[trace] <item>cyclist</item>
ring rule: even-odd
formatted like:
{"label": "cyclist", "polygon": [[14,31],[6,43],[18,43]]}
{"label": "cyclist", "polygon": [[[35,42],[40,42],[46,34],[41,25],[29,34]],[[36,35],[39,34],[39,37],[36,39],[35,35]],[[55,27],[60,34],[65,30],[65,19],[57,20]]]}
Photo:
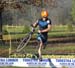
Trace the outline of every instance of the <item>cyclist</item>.
{"label": "cyclist", "polygon": [[51,28],[51,21],[48,17],[48,12],[46,10],[42,10],[41,13],[41,18],[38,20],[33,24],[32,25],[34,28],[38,26],[39,26],[38,33],[38,35],[37,40],[41,42],[40,43],[38,51],[39,59],[42,60],[42,58],[41,51],[43,46],[44,50],[47,42],[48,34],[48,33]]}

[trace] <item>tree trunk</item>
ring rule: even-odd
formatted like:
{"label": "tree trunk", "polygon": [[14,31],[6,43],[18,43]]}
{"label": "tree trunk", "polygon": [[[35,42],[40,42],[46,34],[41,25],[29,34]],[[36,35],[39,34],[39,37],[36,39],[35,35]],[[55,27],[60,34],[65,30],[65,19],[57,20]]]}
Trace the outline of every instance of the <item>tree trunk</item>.
{"label": "tree trunk", "polygon": [[2,39],[2,12],[0,12],[0,39]]}

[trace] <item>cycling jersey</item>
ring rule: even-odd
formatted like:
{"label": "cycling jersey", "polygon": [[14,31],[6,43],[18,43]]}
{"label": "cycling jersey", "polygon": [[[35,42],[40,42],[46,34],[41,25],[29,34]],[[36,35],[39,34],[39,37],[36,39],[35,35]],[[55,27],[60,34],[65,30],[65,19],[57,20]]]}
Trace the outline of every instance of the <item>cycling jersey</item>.
{"label": "cycling jersey", "polygon": [[40,19],[38,20],[37,25],[38,25],[40,30],[43,30],[47,28],[50,23],[51,26],[51,20],[47,18],[44,22],[42,19]]}
{"label": "cycling jersey", "polygon": [[[47,18],[44,22],[42,19],[39,19],[37,22],[38,27],[39,25],[39,30],[43,30],[49,27],[47,26],[50,25],[51,25],[51,20]],[[44,43],[48,42],[47,41],[48,36],[47,33],[49,32],[44,32],[40,34],[38,34],[37,38],[38,40],[43,42]]]}

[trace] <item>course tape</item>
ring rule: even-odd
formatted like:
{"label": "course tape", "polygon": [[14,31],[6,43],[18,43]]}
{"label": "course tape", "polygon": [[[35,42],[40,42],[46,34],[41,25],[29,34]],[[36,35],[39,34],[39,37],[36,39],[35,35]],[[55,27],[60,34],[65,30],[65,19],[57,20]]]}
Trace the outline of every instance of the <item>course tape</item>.
{"label": "course tape", "polygon": [[24,58],[0,58],[0,67],[9,66],[23,67],[48,67],[61,68],[66,67],[70,68],[74,68],[75,66],[75,59],[71,59],[67,58],[66,59],[62,58],[53,59],[47,58],[42,59],[42,61],[39,61],[38,59]]}

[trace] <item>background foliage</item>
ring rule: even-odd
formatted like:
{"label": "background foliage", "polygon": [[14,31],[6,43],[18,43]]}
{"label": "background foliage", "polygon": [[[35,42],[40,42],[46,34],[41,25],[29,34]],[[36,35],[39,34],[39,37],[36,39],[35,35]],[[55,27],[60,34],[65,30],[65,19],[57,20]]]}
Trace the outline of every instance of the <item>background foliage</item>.
{"label": "background foliage", "polygon": [[71,11],[73,21],[75,22],[75,0],[72,0],[72,13]]}

